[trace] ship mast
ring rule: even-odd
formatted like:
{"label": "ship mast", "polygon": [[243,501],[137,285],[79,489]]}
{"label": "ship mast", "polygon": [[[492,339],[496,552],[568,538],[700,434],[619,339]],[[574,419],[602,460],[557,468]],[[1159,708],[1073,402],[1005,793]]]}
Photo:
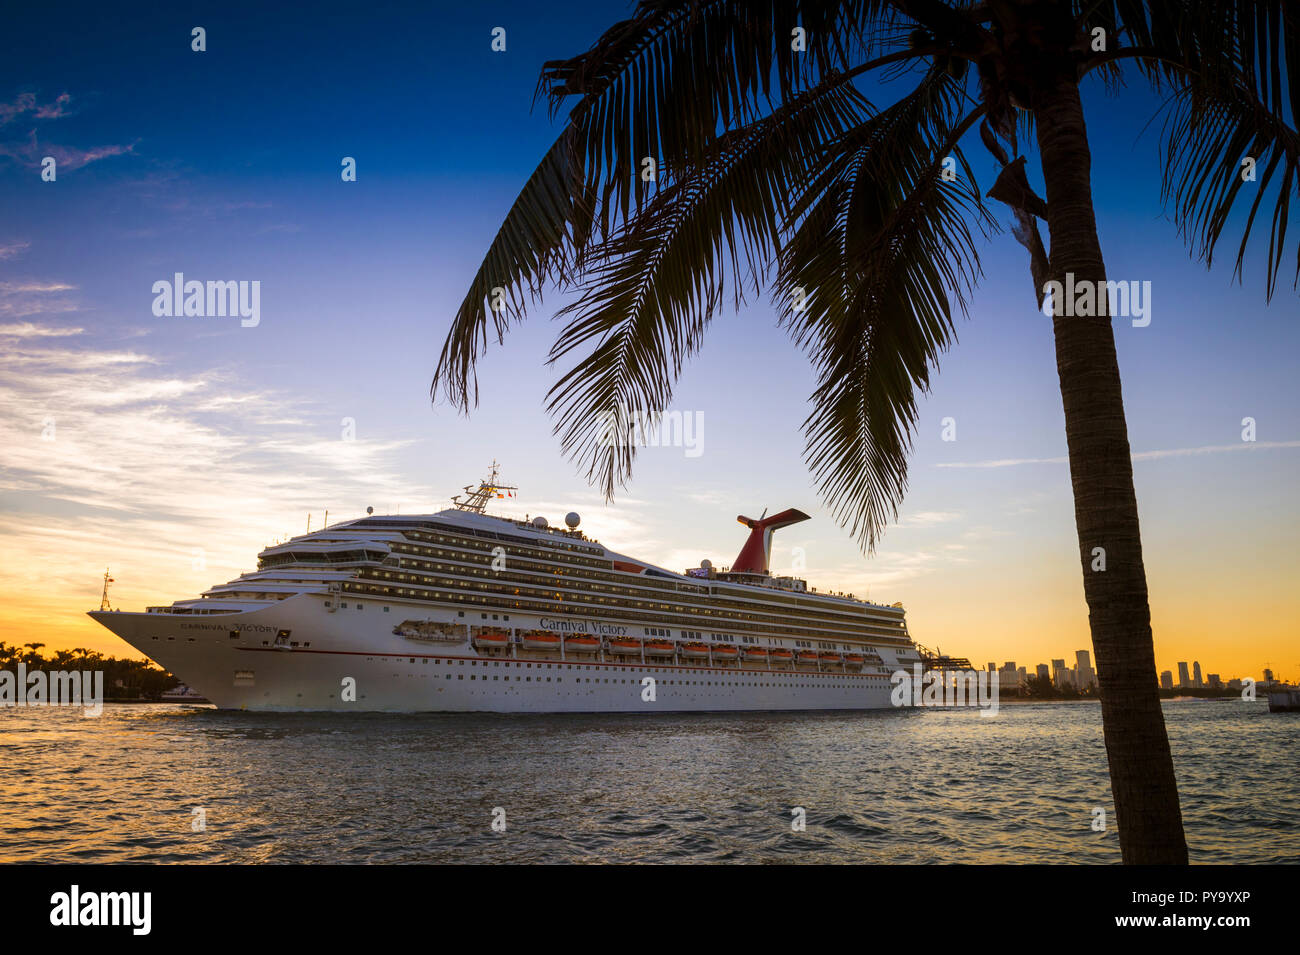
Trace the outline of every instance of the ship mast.
{"label": "ship mast", "polygon": [[107,567],[103,576],[103,590],[102,590],[100,611],[112,611],[109,601],[108,592],[108,585],[114,581],[109,575],[109,570]]}
{"label": "ship mast", "polygon": [[489,501],[500,492],[506,492],[518,490],[515,486],[503,485],[498,483],[498,463],[493,461],[489,478],[481,482],[477,490],[468,485],[463,488],[467,495],[465,499],[461,500],[459,495],[453,496],[452,501],[456,508],[479,514],[484,514]]}

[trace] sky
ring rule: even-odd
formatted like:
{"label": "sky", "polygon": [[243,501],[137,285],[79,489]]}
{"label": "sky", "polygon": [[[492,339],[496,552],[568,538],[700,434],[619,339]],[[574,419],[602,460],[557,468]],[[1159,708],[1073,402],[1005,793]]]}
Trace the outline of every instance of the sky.
{"label": "sky", "polygon": [[[917,642],[976,661],[1033,665],[1090,648],[1050,323],[1035,309],[1025,253],[1005,229],[980,246],[985,274],[919,413],[908,493],[898,518],[870,557],[830,518],[804,462],[801,426],[815,379],[763,300],[715,318],[702,352],[685,368],[669,408],[700,422],[697,446],[642,448],[630,484],[608,504],[562,454],[542,405],[556,372],[544,364],[564,298],[553,294],[480,365],[481,402],[468,418],[429,401],[429,382],[449,321],[502,217],[559,128],[532,100],[541,63],[578,54],[631,8],[621,3],[315,4],[309,14],[250,3],[117,6],[25,4],[7,12],[0,57],[0,641],[136,654],[88,618],[110,567],[114,607],[135,610],[188,597],[255,567],[257,550],[323,519],[438,510],[496,461],[519,493],[504,514],[582,515],[584,530],[614,549],[672,568],[732,562],[746,535],[734,517],[799,506],[814,519],[776,534],[772,569],[807,578],[813,586],[904,604]],[[1228,243],[1211,270],[1190,257],[1160,197],[1158,100],[1135,75],[1117,97],[1090,80],[1084,88],[1099,233],[1111,278],[1152,282],[1150,325],[1116,321],[1159,671],[1198,659],[1207,674],[1300,676],[1296,478],[1300,452],[1300,331],[1291,273],[1265,304],[1262,248],[1256,242],[1237,284]],[[260,319],[155,316],[153,284],[181,272],[189,279],[259,281]],[[986,190],[993,168],[975,139],[966,148]],[[342,157],[356,159],[356,181],[342,181]],[[42,181],[43,157],[56,158],[56,180]],[[193,27],[206,30],[206,51],[191,50]],[[505,28],[506,50],[491,50],[493,28]],[[761,381],[761,403],[734,398]],[[1241,439],[1245,417],[1255,419],[1255,441]],[[1031,180],[1043,191],[1031,148]]]}

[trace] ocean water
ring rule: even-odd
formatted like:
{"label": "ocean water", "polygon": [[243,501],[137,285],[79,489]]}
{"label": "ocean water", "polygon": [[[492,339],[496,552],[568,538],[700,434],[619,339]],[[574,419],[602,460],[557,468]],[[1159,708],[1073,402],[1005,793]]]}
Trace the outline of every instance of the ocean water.
{"label": "ocean water", "polygon": [[[0,709],[0,862],[325,863],[554,862],[1117,863],[1120,855],[1096,703],[1004,705],[995,718],[980,718],[975,710],[849,713],[642,715],[357,715],[236,713],[172,705],[108,705],[99,719],[60,709]],[[1299,714],[1269,714],[1266,704],[1233,700],[1165,703],[1192,860],[1201,863],[1300,863]],[[1094,807],[1106,808],[1108,831],[1093,832]],[[195,808],[202,808],[205,827],[194,832]],[[807,828],[794,831],[799,806]]]}

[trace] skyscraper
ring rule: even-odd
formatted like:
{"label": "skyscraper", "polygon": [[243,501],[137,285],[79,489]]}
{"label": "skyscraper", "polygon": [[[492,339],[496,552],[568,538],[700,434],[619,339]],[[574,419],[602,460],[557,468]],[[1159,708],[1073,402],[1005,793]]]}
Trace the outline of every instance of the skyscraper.
{"label": "skyscraper", "polygon": [[1198,688],[1203,687],[1201,667],[1199,661],[1193,661],[1193,686]]}
{"label": "skyscraper", "polygon": [[1190,686],[1190,677],[1188,671],[1188,664],[1185,662],[1177,662],[1179,677],[1178,687],[1186,687]]}
{"label": "skyscraper", "polygon": [[1096,682],[1090,662],[1089,651],[1085,650],[1078,650],[1076,653],[1076,666],[1077,684],[1082,689],[1086,688]]}
{"label": "skyscraper", "polygon": [[1169,690],[1173,690],[1173,676],[1171,671],[1165,669],[1160,676],[1160,685],[1162,689]]}
{"label": "skyscraper", "polygon": [[1068,672],[1065,667],[1065,663],[1064,659],[1052,659],[1052,678],[1054,686],[1059,687],[1063,686],[1067,681]]}
{"label": "skyscraper", "polygon": [[1041,679],[1050,679],[1050,673],[1048,665],[1040,663],[1036,668],[1037,677]]}

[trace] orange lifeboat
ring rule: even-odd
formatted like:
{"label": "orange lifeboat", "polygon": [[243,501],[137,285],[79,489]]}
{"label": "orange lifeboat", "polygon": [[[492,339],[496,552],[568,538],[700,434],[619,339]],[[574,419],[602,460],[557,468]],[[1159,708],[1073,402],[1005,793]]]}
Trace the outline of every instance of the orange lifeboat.
{"label": "orange lifeboat", "polygon": [[568,636],[564,641],[565,651],[580,653],[594,653],[600,648],[599,638],[583,633]]}
{"label": "orange lifeboat", "polygon": [[609,639],[607,649],[612,653],[620,655],[639,655],[641,651],[641,641],[627,638]]}
{"label": "orange lifeboat", "polygon": [[865,660],[862,655],[850,653],[844,656],[844,663],[846,667],[850,669],[859,670],[863,667]]}
{"label": "orange lifeboat", "polygon": [[702,643],[686,643],[681,645],[680,653],[683,658],[696,659],[707,659],[710,654],[710,645]]}
{"label": "orange lifeboat", "polygon": [[735,660],[739,658],[739,651],[736,647],[730,646],[715,646],[712,651],[714,660]]}
{"label": "orange lifeboat", "polygon": [[818,658],[822,665],[840,665],[843,661],[842,656],[838,653],[821,653]]}
{"label": "orange lifeboat", "polygon": [[815,650],[800,650],[796,655],[796,661],[799,666],[817,666],[819,655]]}
{"label": "orange lifeboat", "polygon": [[745,660],[753,660],[757,662],[765,662],[770,655],[766,647],[751,647],[744,648]]}
{"label": "orange lifeboat", "polygon": [[644,645],[645,655],[659,657],[672,656],[675,651],[675,646],[671,641],[665,640],[647,640]]}
{"label": "orange lifeboat", "polygon": [[500,630],[484,630],[474,637],[473,642],[474,647],[478,649],[484,649],[505,648],[509,643],[509,636],[507,632]]}
{"label": "orange lifeboat", "polygon": [[535,650],[554,650],[559,648],[562,639],[558,634],[543,630],[528,630],[522,636],[523,645],[526,649]]}

